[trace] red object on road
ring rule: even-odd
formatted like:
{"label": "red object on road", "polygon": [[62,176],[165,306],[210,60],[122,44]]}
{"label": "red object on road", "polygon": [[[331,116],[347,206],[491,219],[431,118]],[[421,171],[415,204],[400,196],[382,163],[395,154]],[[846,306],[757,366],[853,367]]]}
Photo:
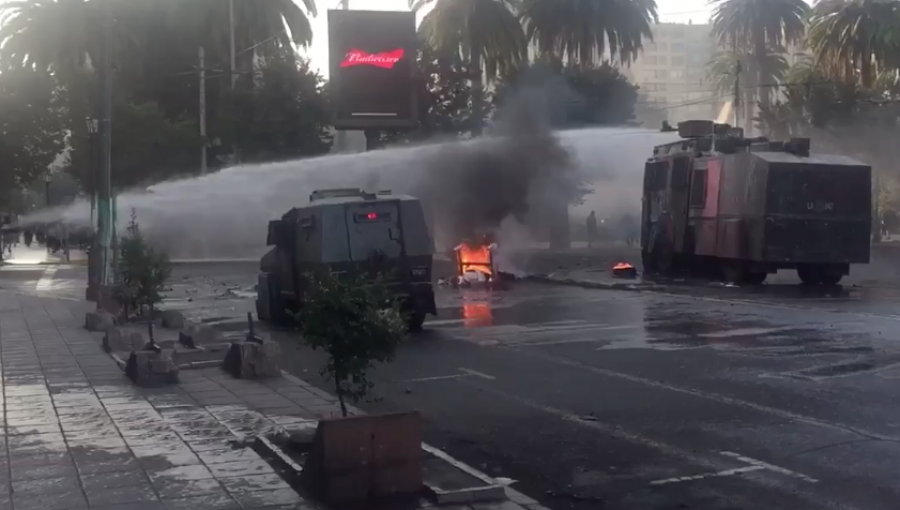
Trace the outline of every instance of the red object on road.
{"label": "red object on road", "polygon": [[637,272],[635,268],[630,264],[626,262],[619,262],[613,266],[612,271],[613,276],[617,277],[628,278],[633,278],[637,276]]}

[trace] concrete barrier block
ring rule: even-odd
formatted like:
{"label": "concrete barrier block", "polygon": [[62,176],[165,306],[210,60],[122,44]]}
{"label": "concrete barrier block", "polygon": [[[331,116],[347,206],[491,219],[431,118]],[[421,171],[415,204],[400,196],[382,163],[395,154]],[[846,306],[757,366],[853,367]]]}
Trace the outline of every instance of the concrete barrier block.
{"label": "concrete barrier block", "polygon": [[109,329],[118,325],[118,322],[115,316],[109,313],[101,311],[91,312],[86,313],[85,322],[85,327],[88,331],[95,332],[105,332]]}
{"label": "concrete barrier block", "polygon": [[164,328],[181,330],[185,328],[186,322],[184,315],[180,311],[172,310],[163,310],[161,313],[162,325]]}
{"label": "concrete barrier block", "polygon": [[103,339],[103,349],[107,352],[127,352],[135,350],[142,350],[146,342],[143,333],[140,331],[117,326],[107,329]]}
{"label": "concrete barrier block", "polygon": [[134,384],[144,387],[155,387],[179,383],[179,370],[173,361],[170,350],[164,350],[160,352],[152,351],[133,351],[126,364],[125,373]]}
{"label": "concrete barrier block", "polygon": [[281,354],[280,345],[275,342],[270,341],[263,343],[253,341],[232,343],[223,361],[222,366],[224,370],[235,378],[248,379],[260,379],[277,377],[281,376],[280,358]]}
{"label": "concrete barrier block", "polygon": [[301,483],[329,506],[360,505],[376,502],[380,499],[404,497],[416,498],[423,490],[423,479],[421,441],[421,418],[417,412],[359,416],[320,421],[308,456],[301,474]]}

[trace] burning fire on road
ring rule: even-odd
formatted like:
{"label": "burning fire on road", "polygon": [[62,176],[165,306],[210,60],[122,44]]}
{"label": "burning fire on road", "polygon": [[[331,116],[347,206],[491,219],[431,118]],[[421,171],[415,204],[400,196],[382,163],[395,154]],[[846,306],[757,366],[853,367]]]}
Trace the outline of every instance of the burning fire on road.
{"label": "burning fire on road", "polygon": [[478,241],[463,241],[454,250],[457,267],[457,276],[454,281],[455,285],[467,286],[473,283],[493,283],[499,279],[499,272],[496,267],[495,252],[497,245],[485,237]]}

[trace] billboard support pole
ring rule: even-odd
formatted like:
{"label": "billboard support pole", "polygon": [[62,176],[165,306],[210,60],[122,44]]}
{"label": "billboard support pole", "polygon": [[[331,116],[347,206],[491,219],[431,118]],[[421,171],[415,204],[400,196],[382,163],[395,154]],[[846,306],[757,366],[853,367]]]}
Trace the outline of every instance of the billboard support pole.
{"label": "billboard support pole", "polygon": [[[334,146],[337,152],[342,152],[346,151],[347,139],[347,132],[343,130],[338,131],[334,140]],[[341,0],[340,5],[341,10],[349,10],[349,0]],[[368,141],[367,144],[368,147]]]}
{"label": "billboard support pole", "polygon": [[370,151],[375,150],[379,147],[380,137],[380,130],[374,129],[366,129],[364,132],[366,140],[366,151]]}

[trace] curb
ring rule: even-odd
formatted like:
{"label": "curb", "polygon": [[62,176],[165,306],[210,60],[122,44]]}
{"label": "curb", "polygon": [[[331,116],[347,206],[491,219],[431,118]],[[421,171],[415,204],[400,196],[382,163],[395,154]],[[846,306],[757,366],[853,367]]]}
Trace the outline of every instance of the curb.
{"label": "curb", "polygon": [[191,258],[187,259],[171,259],[170,263],[179,265],[198,264],[230,263],[259,263],[260,258],[222,258],[196,259]]}
{"label": "curb", "polygon": [[658,287],[656,284],[640,281],[636,282],[632,281],[628,283],[624,282],[598,282],[565,278],[556,278],[545,275],[532,275],[522,278],[520,280],[544,284],[571,286],[589,289],[622,290],[639,292],[653,290]]}
{"label": "curb", "polygon": [[444,490],[439,487],[431,485],[426,482],[424,484],[437,504],[461,504],[500,501],[507,499],[505,487],[486,475],[454,459],[441,450],[422,442],[422,450],[427,453],[477,479],[486,485],[482,487],[475,487],[452,490]]}

